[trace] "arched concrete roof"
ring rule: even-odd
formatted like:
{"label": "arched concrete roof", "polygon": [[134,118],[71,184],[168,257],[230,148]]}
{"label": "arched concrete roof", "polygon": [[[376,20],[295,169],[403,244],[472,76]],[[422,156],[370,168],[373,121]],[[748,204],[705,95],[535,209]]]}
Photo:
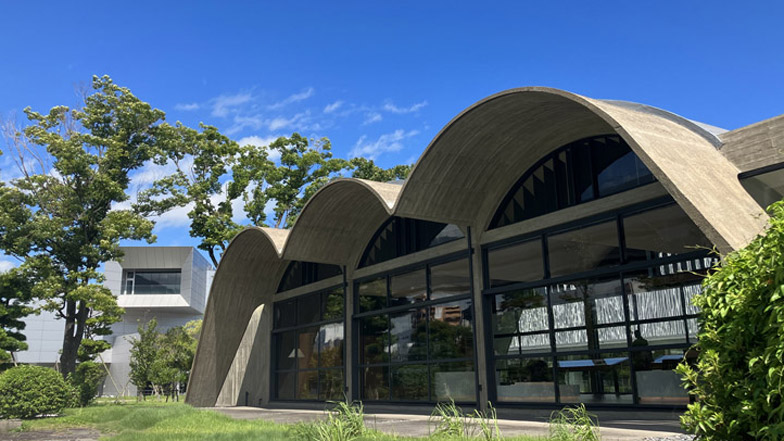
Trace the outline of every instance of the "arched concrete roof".
{"label": "arched concrete roof", "polygon": [[215,276],[191,376],[187,402],[201,406],[214,406],[252,312],[261,304],[271,304],[280,277],[291,259],[344,265],[361,251],[383,220],[392,215],[477,227],[481,235],[504,195],[524,171],[549,152],[575,139],[616,132],[625,140],[677,202],[722,252],[740,248],[765,228],[767,218],[737,180],[738,169],[718,151],[712,132],[681,118],[645,107],[592,99],[556,89],[533,87],[505,91],[487,98],[464,110],[440,131],[421,156],[404,185],[378,183],[356,179],[338,179],[324,186],[308,201],[291,231],[249,227],[237,236],[228,247]]}
{"label": "arched concrete roof", "polygon": [[421,156],[405,184],[394,210],[396,215],[461,224],[487,226],[499,201],[524,171],[548,152],[575,139],[614,132],[621,135],[677,202],[721,251],[729,251],[743,246],[764,228],[767,218],[737,180],[738,169],[719,153],[705,129],[698,130],[675,118],[632,106],[588,98],[561,90],[537,87],[506,90],[487,98],[466,109],[443,128]]}
{"label": "arched concrete roof", "polygon": [[197,406],[214,406],[252,313],[259,305],[272,302],[272,298],[287,262],[280,258],[283,245],[289,232],[285,230],[252,227],[242,231],[233,239],[223,256],[215,275],[203,321],[200,339],[189,380],[187,402]]}
{"label": "arched concrete roof", "polygon": [[284,250],[284,257],[289,260],[303,260],[324,263],[345,264],[357,247],[363,246],[363,241],[367,241],[383,221],[392,214],[392,210],[402,186],[357,179],[337,179],[324,186],[307,202],[294,225]]}

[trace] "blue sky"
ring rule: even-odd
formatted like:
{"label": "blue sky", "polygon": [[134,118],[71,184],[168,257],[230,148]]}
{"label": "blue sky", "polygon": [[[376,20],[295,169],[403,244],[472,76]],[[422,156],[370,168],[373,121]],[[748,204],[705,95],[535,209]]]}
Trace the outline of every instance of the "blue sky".
{"label": "blue sky", "polygon": [[[780,2],[457,2],[425,1],[299,2],[50,2],[4,2],[0,16],[0,114],[7,118],[27,106],[42,112],[55,105],[76,103],[75,85],[88,82],[92,75],[106,74],[167,114],[167,120],[214,125],[237,140],[260,142],[296,131],[308,136],[331,138],[335,156],[368,155],[384,166],[413,162],[441,128],[460,111],[483,97],[509,88],[534,85],[560,88],[595,98],[620,99],[645,103],[730,130],[784,113],[784,5]],[[181,213],[173,213],[156,228],[160,244],[195,244]],[[8,161],[0,158],[0,173],[8,177]]]}

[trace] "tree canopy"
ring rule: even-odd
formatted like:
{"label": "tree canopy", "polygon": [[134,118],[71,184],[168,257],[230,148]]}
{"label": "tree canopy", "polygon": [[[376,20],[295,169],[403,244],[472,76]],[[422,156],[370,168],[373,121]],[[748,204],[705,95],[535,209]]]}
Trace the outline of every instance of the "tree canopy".
{"label": "tree canopy", "polygon": [[129,173],[151,159],[161,143],[163,113],[138,99],[126,88],[118,86],[108,77],[93,77],[91,94],[86,97],[82,108],[54,107],[46,115],[25,108],[29,125],[21,130],[14,129],[6,133],[9,146],[22,176],[0,185],[0,211],[6,212],[0,219],[0,248],[7,254],[20,258],[22,271],[36,275],[31,294],[44,301],[44,308],[55,312],[66,321],[61,359],[61,369],[65,376],[74,372],[78,355],[84,360],[109,347],[108,343],[96,338],[110,333],[110,325],[120,319],[122,312],[110,291],[101,284],[103,277],[98,270],[101,263],[122,258],[119,241],[125,239],[153,241],[153,222],[121,204],[128,200]]}

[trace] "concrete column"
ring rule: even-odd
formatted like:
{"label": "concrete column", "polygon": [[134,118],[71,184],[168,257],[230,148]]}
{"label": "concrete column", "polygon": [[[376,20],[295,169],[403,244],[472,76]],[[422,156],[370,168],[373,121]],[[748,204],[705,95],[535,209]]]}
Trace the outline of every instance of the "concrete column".
{"label": "concrete column", "polygon": [[345,290],[345,319],[344,323],[345,335],[344,346],[345,360],[344,358],[346,394],[349,399],[355,398],[355,392],[358,398],[358,391],[355,391],[353,385],[354,381],[354,371],[353,336],[353,328],[354,295],[353,272],[353,268],[346,266],[344,268],[346,285]]}
{"label": "concrete column", "polygon": [[482,299],[483,278],[482,257],[479,244],[479,235],[474,228],[470,228],[470,232],[472,252],[473,298],[475,317],[475,341],[477,364],[476,368],[478,377],[479,399],[478,407],[482,410],[486,410],[488,399],[488,387],[487,383],[488,375],[488,367],[486,361],[487,354],[492,352],[492,348],[485,348],[486,333],[484,306]]}

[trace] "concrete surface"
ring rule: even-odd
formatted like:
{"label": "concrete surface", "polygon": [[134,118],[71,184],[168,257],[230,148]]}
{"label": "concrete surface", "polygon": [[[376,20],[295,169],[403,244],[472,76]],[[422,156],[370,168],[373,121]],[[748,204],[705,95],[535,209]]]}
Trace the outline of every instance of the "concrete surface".
{"label": "concrete surface", "polygon": [[[618,420],[613,423],[601,428],[602,441],[641,441],[647,438],[658,438],[676,436],[681,432],[675,429],[665,430],[672,425],[672,420],[626,420],[627,426],[621,427],[622,420]],[[325,417],[324,411],[304,409],[281,409],[246,407],[216,407],[211,409],[237,419],[262,419],[284,424],[294,424],[300,422],[311,422]],[[381,413],[366,414],[365,422],[368,427],[387,433],[408,436],[429,436],[431,429],[428,415]],[[503,436],[521,435],[544,436],[548,434],[549,426],[547,422],[541,421],[499,419],[498,424]],[[649,428],[658,427],[654,430]]]}

